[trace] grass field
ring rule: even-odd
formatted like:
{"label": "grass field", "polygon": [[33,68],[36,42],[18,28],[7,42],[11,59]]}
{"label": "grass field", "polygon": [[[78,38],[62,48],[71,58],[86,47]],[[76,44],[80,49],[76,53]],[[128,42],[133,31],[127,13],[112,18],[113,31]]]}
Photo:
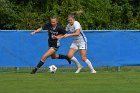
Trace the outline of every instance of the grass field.
{"label": "grass field", "polygon": [[71,72],[66,72],[58,71],[57,73],[53,74],[47,72],[39,73],[33,75],[28,73],[28,72],[13,71],[3,72],[1,70],[0,75],[0,93],[140,93],[140,72],[138,71],[122,71],[118,72],[108,71],[98,71],[97,74],[92,74],[88,72],[90,71],[84,72],[82,72],[78,74],[73,73],[75,72],[69,71]]}

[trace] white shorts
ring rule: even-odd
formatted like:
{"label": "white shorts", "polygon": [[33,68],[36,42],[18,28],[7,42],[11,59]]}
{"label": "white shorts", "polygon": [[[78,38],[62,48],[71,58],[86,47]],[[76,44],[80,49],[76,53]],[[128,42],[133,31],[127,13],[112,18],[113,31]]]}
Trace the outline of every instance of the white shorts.
{"label": "white shorts", "polygon": [[87,50],[87,43],[86,42],[82,42],[78,43],[73,42],[70,47],[71,48],[79,49],[83,49]]}

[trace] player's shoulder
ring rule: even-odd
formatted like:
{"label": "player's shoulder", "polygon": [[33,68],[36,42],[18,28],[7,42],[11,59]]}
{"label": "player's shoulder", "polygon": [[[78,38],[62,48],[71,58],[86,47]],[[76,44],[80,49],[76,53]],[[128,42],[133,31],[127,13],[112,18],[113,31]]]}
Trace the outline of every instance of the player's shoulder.
{"label": "player's shoulder", "polygon": [[77,21],[74,21],[74,24],[81,24]]}
{"label": "player's shoulder", "polygon": [[52,26],[51,25],[51,24],[52,23],[48,22],[44,24],[43,25],[43,26],[48,27]]}
{"label": "player's shoulder", "polygon": [[81,24],[77,21],[75,21],[74,24],[74,26],[79,26]]}
{"label": "player's shoulder", "polygon": [[57,26],[57,30],[60,31],[61,31],[65,30],[64,27],[59,24]]}
{"label": "player's shoulder", "polygon": [[58,29],[63,29],[64,27],[59,24],[57,26]]}
{"label": "player's shoulder", "polygon": [[49,22],[42,25],[42,27],[43,30],[47,30],[50,26],[51,28],[51,23]]}
{"label": "player's shoulder", "polygon": [[77,21],[74,22],[74,27],[81,27],[80,23]]}

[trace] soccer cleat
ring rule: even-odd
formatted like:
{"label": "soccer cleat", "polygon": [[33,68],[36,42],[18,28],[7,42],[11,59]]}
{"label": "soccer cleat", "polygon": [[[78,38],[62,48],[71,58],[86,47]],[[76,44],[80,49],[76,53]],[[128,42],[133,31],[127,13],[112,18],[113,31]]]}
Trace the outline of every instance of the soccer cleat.
{"label": "soccer cleat", "polygon": [[37,70],[37,68],[35,68],[35,70],[34,68],[30,74],[35,74]]}
{"label": "soccer cleat", "polygon": [[69,58],[65,59],[67,60],[69,64],[71,64],[71,60]]}
{"label": "soccer cleat", "polygon": [[79,73],[83,67],[84,66],[80,66],[80,68],[79,66],[75,73]]}
{"label": "soccer cleat", "polygon": [[96,74],[96,71],[94,70],[92,71],[91,72],[91,73]]}

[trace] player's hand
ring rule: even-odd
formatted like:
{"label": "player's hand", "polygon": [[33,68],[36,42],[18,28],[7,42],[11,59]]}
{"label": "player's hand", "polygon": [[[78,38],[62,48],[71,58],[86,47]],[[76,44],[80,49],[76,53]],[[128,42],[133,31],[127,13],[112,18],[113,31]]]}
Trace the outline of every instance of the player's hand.
{"label": "player's hand", "polygon": [[61,36],[57,36],[53,35],[52,38],[53,39],[61,39],[63,37]]}
{"label": "player's hand", "polygon": [[62,37],[65,38],[70,36],[70,34],[66,34]]}
{"label": "player's hand", "polygon": [[31,32],[31,35],[33,35],[37,32],[33,31],[35,32]]}
{"label": "player's hand", "polygon": [[58,37],[54,35],[52,35],[52,39],[58,39]]}

